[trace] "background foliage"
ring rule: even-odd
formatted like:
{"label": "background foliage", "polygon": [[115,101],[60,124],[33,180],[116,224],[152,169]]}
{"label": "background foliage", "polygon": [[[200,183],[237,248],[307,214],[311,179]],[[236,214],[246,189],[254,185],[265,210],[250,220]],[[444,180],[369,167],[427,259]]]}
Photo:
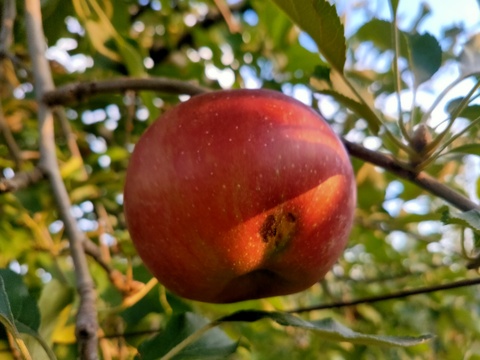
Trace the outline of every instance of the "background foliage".
{"label": "background foliage", "polygon": [[[476,285],[480,223],[477,210],[447,201],[430,190],[352,153],[359,194],[355,225],[346,252],[323,282],[300,294],[228,305],[208,305],[179,299],[154,282],[136,254],[126,230],[122,207],[123,182],[130,153],[141,134],[158,115],[187,96],[168,91],[125,91],[86,96],[55,109],[55,153],[72,206],[70,212],[88,239],[88,264],[98,294],[99,352],[104,359],[130,359],[140,352],[145,360],[164,356],[174,345],[209,322],[221,318],[227,321],[188,347],[183,357],[246,359],[310,359],[480,359],[480,293]],[[306,1],[138,0],[50,0],[42,2],[43,27],[48,47],[46,53],[56,87],[80,81],[100,81],[123,77],[162,77],[191,82],[209,89],[252,87],[271,88],[298,97],[320,111],[338,134],[351,142],[392,158],[413,173],[423,170],[441,183],[477,205],[480,194],[479,104],[480,44],[479,28],[447,23],[435,37],[421,26],[431,14],[428,5],[419,4],[409,9],[392,0],[387,10],[375,1],[345,2]],[[0,359],[12,359],[29,352],[35,360],[47,356],[44,347],[61,360],[76,357],[75,316],[79,302],[67,236],[48,181],[40,177],[13,192],[8,182],[38,170],[40,141],[37,118],[38,107],[28,46],[23,3],[18,1],[10,44],[6,35],[0,36],[0,167],[2,171],[0,206],[0,314]],[[320,331],[319,320],[331,318],[361,334],[408,336],[435,334],[434,338],[417,346],[385,347],[334,341]],[[381,296],[394,293],[394,299],[314,310],[316,306]],[[436,287],[472,279],[456,289],[433,291]],[[305,323],[295,323],[283,311],[297,310]],[[269,315],[244,312],[228,318],[234,311],[247,310],[281,311]],[[421,294],[407,297],[399,291],[422,288]],[[4,19],[8,1],[0,1]],[[8,24],[2,20],[2,35]]]}

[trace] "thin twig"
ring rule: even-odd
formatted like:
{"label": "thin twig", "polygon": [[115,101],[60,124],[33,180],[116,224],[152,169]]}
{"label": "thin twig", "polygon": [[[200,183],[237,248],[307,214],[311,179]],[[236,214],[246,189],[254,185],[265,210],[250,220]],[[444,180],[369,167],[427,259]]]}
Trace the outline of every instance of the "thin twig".
{"label": "thin twig", "polygon": [[10,154],[14,161],[16,169],[20,169],[23,161],[21,149],[16,142],[5,118],[2,106],[0,101],[0,131],[3,135],[6,144]]}
{"label": "thin twig", "polygon": [[460,77],[456,79],[450,84],[444,88],[440,94],[436,97],[434,101],[428,109],[424,113],[420,122],[424,123],[430,119],[432,113],[450,91],[456,86],[471,76],[480,75],[480,72],[474,72],[472,73],[464,74],[460,76]]}
{"label": "thin twig", "polygon": [[224,19],[229,29],[230,33],[238,33],[241,31],[241,27],[239,23],[232,14],[231,10],[228,4],[225,0],[214,0],[215,3],[217,7]]}
{"label": "thin twig", "polygon": [[22,61],[9,50],[13,43],[14,38],[13,35],[14,34],[13,29],[15,20],[17,13],[15,0],[5,0],[3,4],[0,37],[0,60],[5,59],[9,59],[14,65],[23,69],[29,74],[31,74],[29,70]]}
{"label": "thin twig", "polygon": [[403,119],[402,111],[401,90],[401,78],[399,68],[399,60],[400,54],[398,22],[397,9],[391,1],[390,3],[393,17],[392,26],[392,33],[394,48],[394,57],[392,61],[393,71],[393,77],[397,103],[398,121],[399,127],[404,138],[410,143],[410,136],[405,126]]}
{"label": "thin twig", "polygon": [[26,188],[31,185],[38,182],[43,179],[45,175],[41,168],[37,167],[30,171],[21,172],[15,173],[15,176],[9,179],[5,178],[0,178],[0,193],[14,192]]}
{"label": "thin twig", "polygon": [[0,40],[0,54],[6,54],[13,43],[13,31],[14,23],[16,15],[16,4],[15,0],[5,0],[3,8],[3,12],[1,25]]}
{"label": "thin twig", "polygon": [[104,269],[113,285],[125,296],[129,296],[134,293],[138,291],[142,288],[144,284],[128,278],[121,272],[113,267],[106,261],[102,255],[101,251],[97,245],[88,238],[84,240],[83,245],[86,253],[90,256]]}
{"label": "thin twig", "polygon": [[460,210],[465,211],[476,209],[480,209],[480,206],[453,189],[441,183],[436,179],[424,172],[417,172],[412,169],[406,164],[402,163],[391,156],[386,154],[368,149],[362,146],[348,141],[344,139],[343,142],[348,151],[352,156],[381,167],[395,175],[411,182],[434,195],[439,197],[445,200]]}
{"label": "thin twig", "polygon": [[206,92],[209,90],[189,82],[165,78],[120,78],[118,79],[100,81],[84,82],[75,83],[66,85],[45,93],[42,100],[48,105],[64,105],[80,101],[90,96],[98,94],[119,92],[121,93],[130,90],[147,90],[177,94],[181,94],[194,95]]}
{"label": "thin twig", "polygon": [[97,335],[98,325],[96,311],[96,294],[93,281],[88,268],[87,259],[83,247],[84,235],[79,228],[77,223],[71,213],[71,204],[67,190],[61,176],[57,160],[54,133],[54,119],[52,111],[42,100],[43,96],[46,92],[54,90],[54,85],[48,62],[45,56],[45,43],[40,2],[39,0],[25,0],[25,18],[28,47],[33,69],[36,96],[38,103],[38,112],[40,139],[40,166],[47,176],[51,185],[59,214],[64,224],[69,243],[72,258],[75,269],[76,284],[80,299],[76,322],[76,336],[79,348],[79,357],[83,359],[98,359],[98,340]]}
{"label": "thin twig", "polygon": [[401,291],[399,292],[376,296],[368,297],[350,301],[340,302],[294,309],[287,312],[296,313],[307,312],[317,310],[333,309],[354,306],[362,304],[367,304],[390,300],[403,298],[415,295],[426,294],[434,292],[455,289],[463,287],[467,287],[476,285],[480,285],[480,278],[473,279],[467,279],[440,285],[433,286]]}
{"label": "thin twig", "polygon": [[72,130],[72,128],[65,113],[64,107],[55,107],[54,111],[59,121],[62,132],[67,142],[68,147],[72,157],[79,159],[81,162],[81,176],[80,180],[84,181],[88,178],[88,174],[86,169],[77,143],[76,136]]}

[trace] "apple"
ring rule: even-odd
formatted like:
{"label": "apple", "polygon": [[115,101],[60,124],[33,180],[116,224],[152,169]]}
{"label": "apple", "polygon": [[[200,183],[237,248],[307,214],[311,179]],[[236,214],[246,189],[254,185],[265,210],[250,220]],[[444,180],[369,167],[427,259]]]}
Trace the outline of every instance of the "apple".
{"label": "apple", "polygon": [[170,109],[147,129],[136,144],[127,170],[124,197],[124,207],[128,230],[140,257],[156,278],[170,291],[182,297],[203,302],[224,303],[295,293],[310,287],[322,279],[344,251],[351,228],[356,200],[356,187],[352,167],[343,144],[322,117],[306,105],[281,93],[269,90],[248,90],[244,89],[212,92],[196,96]]}

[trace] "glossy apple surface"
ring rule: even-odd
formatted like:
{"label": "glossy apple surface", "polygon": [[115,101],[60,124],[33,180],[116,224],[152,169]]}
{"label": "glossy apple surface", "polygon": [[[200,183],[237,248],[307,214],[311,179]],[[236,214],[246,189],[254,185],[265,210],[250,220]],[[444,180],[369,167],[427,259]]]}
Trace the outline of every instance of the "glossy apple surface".
{"label": "glossy apple surface", "polygon": [[306,289],[322,279],[343,252],[351,229],[356,198],[356,189],[351,163],[341,142],[328,125],[316,112],[298,101],[277,92],[266,90],[228,90],[199,95],[169,110],[148,128],[136,145],[127,170],[124,198],[125,213],[129,231],[140,257],[158,280],[171,291],[183,297],[204,302],[222,303],[294,293]]}

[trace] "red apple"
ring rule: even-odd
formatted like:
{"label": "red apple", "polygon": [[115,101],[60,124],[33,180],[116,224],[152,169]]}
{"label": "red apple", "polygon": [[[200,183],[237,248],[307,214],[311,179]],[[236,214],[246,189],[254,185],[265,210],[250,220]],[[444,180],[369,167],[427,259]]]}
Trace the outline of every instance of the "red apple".
{"label": "red apple", "polygon": [[128,229],[140,256],[156,278],[169,290],[183,297],[204,302],[223,303],[295,293],[308,288],[323,278],[344,250],[351,228],[356,198],[356,188],[351,164],[342,143],[323,119],[314,111],[300,102],[277,92],[266,90],[228,90],[209,93],[193,97],[168,111],[148,128],[136,145],[127,172],[124,199]]}

